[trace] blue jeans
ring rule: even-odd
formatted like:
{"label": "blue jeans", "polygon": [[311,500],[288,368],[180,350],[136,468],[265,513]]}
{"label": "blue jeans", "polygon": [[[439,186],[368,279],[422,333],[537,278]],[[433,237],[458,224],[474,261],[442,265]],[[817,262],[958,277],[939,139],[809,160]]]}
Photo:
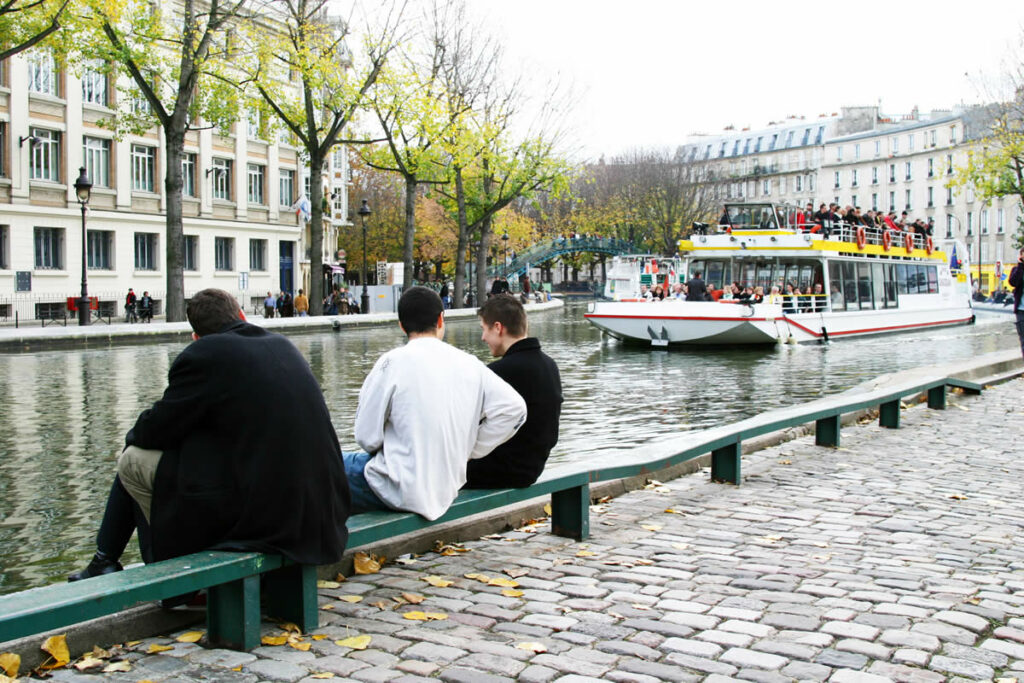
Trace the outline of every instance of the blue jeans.
{"label": "blue jeans", "polygon": [[351,496],[351,514],[375,510],[391,510],[369,486],[365,477],[364,470],[367,463],[373,456],[365,452],[343,452],[342,457]]}

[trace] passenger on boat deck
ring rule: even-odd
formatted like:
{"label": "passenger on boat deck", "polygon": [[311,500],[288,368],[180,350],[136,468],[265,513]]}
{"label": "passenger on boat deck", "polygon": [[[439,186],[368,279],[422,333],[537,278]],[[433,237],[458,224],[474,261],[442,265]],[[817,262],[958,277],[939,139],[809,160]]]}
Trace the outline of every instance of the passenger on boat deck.
{"label": "passenger on boat deck", "polygon": [[640,291],[640,297],[648,301],[650,301],[653,295],[649,288],[647,284],[642,284]]}
{"label": "passenger on boat deck", "polygon": [[794,287],[792,283],[787,283],[785,286],[785,294],[782,298],[783,313],[792,313],[796,311],[796,302],[794,294]]}
{"label": "passenger on boat deck", "polygon": [[753,290],[753,295],[751,298],[751,303],[762,303],[764,300],[764,291],[763,287],[759,286]]}
{"label": "passenger on boat deck", "polygon": [[723,212],[718,221],[719,225],[731,226],[732,224],[730,216],[727,207],[723,207]]}
{"label": "passenger on boat deck", "polygon": [[665,293],[661,285],[657,285],[654,290],[653,294],[653,298],[660,301],[665,299]]}
{"label": "passenger on boat deck", "polygon": [[742,291],[736,298],[737,303],[745,304],[748,303],[752,303],[753,293],[753,288],[747,285]]}
{"label": "passenger on boat deck", "polygon": [[837,283],[832,283],[830,290],[830,296],[832,305],[835,306],[842,304],[843,300],[842,294]]}
{"label": "passenger on boat deck", "polygon": [[812,304],[813,310],[817,311],[824,310],[825,306],[825,302],[823,294],[823,287],[821,283],[816,283],[813,288],[813,292],[814,296],[811,302]]}
{"label": "passenger on boat deck", "polygon": [[677,282],[672,288],[671,299],[683,299],[685,296],[683,289],[683,285]]}
{"label": "passenger on boat deck", "polygon": [[777,305],[782,303],[782,296],[779,287],[776,285],[771,287],[770,293],[767,300],[767,303]]}

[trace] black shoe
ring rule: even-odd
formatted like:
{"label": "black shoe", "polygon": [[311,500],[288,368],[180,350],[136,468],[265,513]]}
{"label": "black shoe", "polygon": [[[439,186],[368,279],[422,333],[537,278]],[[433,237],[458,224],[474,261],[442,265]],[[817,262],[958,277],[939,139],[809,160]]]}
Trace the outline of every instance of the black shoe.
{"label": "black shoe", "polygon": [[122,565],[116,560],[99,551],[97,551],[87,567],[82,570],[73,573],[68,576],[68,581],[72,582],[112,573],[123,570]]}

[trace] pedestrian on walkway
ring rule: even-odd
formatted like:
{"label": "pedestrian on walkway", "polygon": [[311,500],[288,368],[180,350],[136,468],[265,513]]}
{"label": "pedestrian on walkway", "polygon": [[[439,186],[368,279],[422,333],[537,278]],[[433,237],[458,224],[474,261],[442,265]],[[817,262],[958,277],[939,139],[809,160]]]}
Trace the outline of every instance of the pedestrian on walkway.
{"label": "pedestrian on walkway", "polygon": [[470,460],[467,466],[467,488],[488,488],[527,487],[533,484],[543,471],[549,454],[558,441],[560,412],[563,400],[559,369],[554,361],[542,351],[539,340],[528,336],[528,319],[522,304],[510,294],[497,294],[488,299],[478,311],[482,332],[481,337],[497,360],[487,366],[509,384],[521,395],[527,405],[527,419],[523,426],[514,436],[481,459]]}
{"label": "pedestrian on walkway", "polygon": [[132,323],[137,322],[136,305],[137,301],[137,297],[132,288],[129,288],[125,302],[125,323]]}
{"label": "pedestrian on walkway", "polygon": [[264,301],[264,319],[272,319],[274,316],[276,302],[274,297],[271,292],[268,291],[266,299]]}
{"label": "pedestrian on walkway", "polygon": [[309,308],[308,297],[304,294],[304,290],[300,288],[294,300],[294,307],[295,311],[299,317],[308,317],[308,310]]}
{"label": "pedestrian on walkway", "polygon": [[1022,294],[1024,294],[1024,247],[1019,252],[1017,264],[1012,269],[1009,279],[1009,283],[1014,289],[1014,307],[1016,322],[1016,327],[1020,342],[1022,351],[1022,355],[1024,355],[1024,300],[1022,300]]}
{"label": "pedestrian on walkway", "polygon": [[398,303],[398,321],[409,342],[380,356],[361,388],[355,420],[354,438],[366,452],[345,452],[343,458],[352,496],[353,513],[371,510],[402,510],[417,513],[429,520],[437,519],[447,510],[466,481],[467,461],[485,456],[519,430],[526,417],[526,404],[516,391],[473,356],[444,342],[444,309],[439,295],[428,287],[415,286],[405,290]]}

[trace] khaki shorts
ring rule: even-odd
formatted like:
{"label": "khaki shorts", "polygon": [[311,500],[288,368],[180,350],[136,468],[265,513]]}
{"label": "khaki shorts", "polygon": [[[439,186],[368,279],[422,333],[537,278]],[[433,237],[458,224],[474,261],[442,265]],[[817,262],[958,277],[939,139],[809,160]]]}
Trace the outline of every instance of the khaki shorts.
{"label": "khaki shorts", "polygon": [[127,446],[118,459],[117,473],[125,489],[139,505],[148,523],[149,522],[155,479],[158,465],[163,451],[142,449],[134,446]]}

